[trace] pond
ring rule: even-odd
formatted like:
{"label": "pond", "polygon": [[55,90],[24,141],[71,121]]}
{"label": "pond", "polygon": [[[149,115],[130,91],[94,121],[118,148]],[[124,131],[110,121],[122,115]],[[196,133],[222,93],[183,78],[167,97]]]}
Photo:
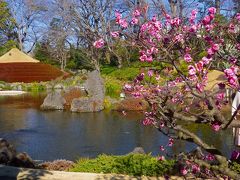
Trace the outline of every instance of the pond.
{"label": "pond", "polygon": [[[154,128],[150,127],[144,127],[141,123],[143,115],[137,112],[130,112],[125,116],[118,112],[103,111],[98,113],[74,113],[63,111],[43,111],[39,110],[39,106],[43,101],[44,95],[40,94],[25,94],[18,96],[4,96],[0,97],[0,137],[4,138],[11,142],[16,147],[18,152],[27,152],[34,160],[47,160],[62,159],[75,160],[80,157],[95,157],[100,154],[107,154],[122,155],[128,153],[138,146],[143,147],[146,152],[154,155],[163,154],[158,147],[162,145],[167,145],[168,139]],[[194,132],[221,150],[225,155],[229,156],[234,147],[233,143],[232,128],[222,132],[213,132],[209,127],[202,125],[197,125],[189,124],[188,127]],[[168,152],[171,155],[184,151],[189,151],[195,148],[194,144],[181,141],[177,141],[174,145]]]}

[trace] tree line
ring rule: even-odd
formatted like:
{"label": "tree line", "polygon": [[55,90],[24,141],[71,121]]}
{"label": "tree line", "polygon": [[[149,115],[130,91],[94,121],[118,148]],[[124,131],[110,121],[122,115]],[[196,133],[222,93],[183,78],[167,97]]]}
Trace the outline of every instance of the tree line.
{"label": "tree line", "polygon": [[[153,0],[67,0],[44,0],[40,1],[34,0],[0,0],[0,56],[13,47],[17,47],[22,51],[33,54],[38,59],[44,62],[58,65],[63,69],[67,68],[72,69],[84,67],[90,69],[99,69],[101,64],[109,64],[120,67],[127,66],[133,61],[138,60],[138,49],[134,48],[131,44],[126,43],[126,37],[119,38],[119,41],[113,41],[110,30],[119,30],[115,23],[115,12],[118,11],[125,15],[135,9],[140,7],[146,9],[146,14],[140,19],[143,21],[152,16],[163,17],[166,13],[174,17],[188,18],[187,15],[193,8],[199,7],[200,11],[200,16],[204,16],[209,7],[214,6],[217,10],[217,14],[226,20],[240,11],[240,2],[237,0]],[[102,36],[108,45],[100,52],[93,47],[93,42],[100,38]],[[140,27],[135,26],[130,30],[133,35],[139,33]]]}

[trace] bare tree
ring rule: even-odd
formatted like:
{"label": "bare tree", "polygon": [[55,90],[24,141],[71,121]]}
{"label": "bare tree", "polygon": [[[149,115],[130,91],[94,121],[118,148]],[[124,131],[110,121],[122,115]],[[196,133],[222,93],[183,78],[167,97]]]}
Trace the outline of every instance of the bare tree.
{"label": "bare tree", "polygon": [[41,4],[45,1],[38,2],[40,1],[32,0],[17,0],[19,1],[12,0],[8,0],[9,6],[12,14],[16,22],[16,32],[17,34],[19,47],[22,52],[24,49],[24,45],[28,44],[28,52],[30,52],[33,48],[40,36],[39,34],[41,30],[39,26],[41,25],[40,20],[41,14],[47,10]]}

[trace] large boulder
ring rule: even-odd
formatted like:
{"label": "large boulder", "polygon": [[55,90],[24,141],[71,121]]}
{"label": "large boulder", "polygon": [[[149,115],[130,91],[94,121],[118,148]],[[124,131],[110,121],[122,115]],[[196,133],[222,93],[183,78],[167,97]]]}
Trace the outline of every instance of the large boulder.
{"label": "large boulder", "polygon": [[33,161],[27,153],[18,153],[18,155],[15,149],[14,149],[12,145],[8,143],[5,139],[0,138],[0,164],[9,165],[18,167],[33,168],[35,167],[35,165]]}
{"label": "large boulder", "polygon": [[34,168],[35,166],[34,162],[31,158],[27,153],[23,152],[24,153],[18,153],[11,161],[8,165],[9,165],[17,167],[30,168]]}
{"label": "large boulder", "polygon": [[71,111],[74,112],[96,112],[100,111],[104,109],[104,105],[102,100],[97,98],[91,97],[81,97],[83,98],[79,98],[73,99],[71,106]]}
{"label": "large boulder", "polygon": [[148,109],[149,107],[149,106],[148,102],[141,98],[138,98],[130,97],[128,98],[127,98],[118,102],[113,104],[113,110],[120,111],[144,111]]}
{"label": "large boulder", "polygon": [[41,109],[46,110],[62,110],[64,109],[64,105],[66,102],[66,100],[62,97],[61,92],[57,92],[53,91],[54,92],[50,92],[44,100],[43,104],[41,105]]}
{"label": "large boulder", "polygon": [[89,73],[88,73],[86,82],[85,82],[84,86],[86,90],[87,91],[89,96],[91,97],[93,96],[102,100],[104,100],[105,94],[105,90],[104,81],[101,77],[99,71],[95,70],[93,71]]}
{"label": "large boulder", "polygon": [[16,155],[16,151],[13,147],[13,146],[8,143],[5,139],[0,138],[0,164],[7,164],[11,162],[12,160]]}
{"label": "large boulder", "polygon": [[63,96],[66,101],[65,106],[68,110],[68,107],[70,107],[73,100],[74,99],[87,96],[87,92],[80,87],[76,87],[78,86],[74,87],[73,87],[66,90]]}
{"label": "large boulder", "polygon": [[74,112],[95,112],[100,111],[104,109],[104,103],[105,91],[104,82],[102,78],[101,77],[99,72],[95,70],[89,73],[88,73],[86,82],[84,83],[83,87],[84,87],[88,97],[82,97],[73,99],[71,105],[71,111]]}
{"label": "large boulder", "polygon": [[146,154],[143,148],[144,147],[135,147],[132,152],[128,153],[131,154]]}

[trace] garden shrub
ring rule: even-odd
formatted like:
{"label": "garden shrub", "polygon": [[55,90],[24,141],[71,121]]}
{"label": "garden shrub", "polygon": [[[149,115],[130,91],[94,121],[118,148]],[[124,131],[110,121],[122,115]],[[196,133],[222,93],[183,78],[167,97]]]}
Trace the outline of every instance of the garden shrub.
{"label": "garden shrub", "polygon": [[127,154],[129,155],[119,156],[100,155],[95,159],[80,159],[74,166],[70,171],[77,172],[82,172],[105,173],[109,173],[126,174],[136,176],[143,176],[141,175],[150,176],[161,176],[166,174],[172,172],[175,162],[174,160],[169,160],[159,161],[156,157],[152,157],[149,153],[148,155],[142,154]]}
{"label": "garden shrub", "polygon": [[236,162],[234,162],[230,165],[230,169],[236,172],[236,173],[240,174],[240,164]]}
{"label": "garden shrub", "polygon": [[112,98],[119,98],[120,94],[122,90],[123,84],[125,84],[121,81],[113,77],[107,76],[103,76],[105,81],[105,83],[106,95],[111,97]]}
{"label": "garden shrub", "polygon": [[139,73],[140,73],[139,68],[136,68],[128,67],[126,68],[118,69],[110,73],[109,76],[114,77],[120,80],[126,81],[130,81],[134,80]]}

